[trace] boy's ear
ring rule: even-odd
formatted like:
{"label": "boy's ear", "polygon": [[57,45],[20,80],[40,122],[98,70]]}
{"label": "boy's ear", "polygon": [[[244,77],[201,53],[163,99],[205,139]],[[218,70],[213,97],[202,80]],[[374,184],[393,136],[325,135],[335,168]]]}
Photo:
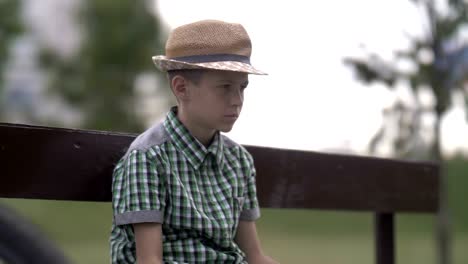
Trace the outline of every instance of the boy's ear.
{"label": "boy's ear", "polygon": [[179,75],[176,75],[171,81],[171,86],[174,94],[178,100],[187,101],[189,98],[189,91],[188,86],[189,82],[183,77]]}

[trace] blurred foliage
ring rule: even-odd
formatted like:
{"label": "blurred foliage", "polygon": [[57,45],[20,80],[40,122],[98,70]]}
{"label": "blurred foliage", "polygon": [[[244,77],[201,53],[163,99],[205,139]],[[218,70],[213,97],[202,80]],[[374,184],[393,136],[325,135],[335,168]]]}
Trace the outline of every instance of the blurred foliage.
{"label": "blurred foliage", "polygon": [[2,113],[1,109],[3,82],[3,77],[4,67],[8,59],[8,54],[9,48],[13,41],[15,37],[19,35],[23,30],[23,26],[19,14],[20,7],[21,2],[17,0],[0,0],[0,113]]}
{"label": "blurred foliage", "polygon": [[84,36],[81,47],[78,53],[70,58],[62,58],[52,50],[43,50],[41,57],[41,62],[43,66],[51,75],[50,91],[60,94],[68,103],[84,112],[85,116],[83,127],[89,129],[122,131],[129,132],[141,132],[143,128],[142,121],[137,117],[135,112],[136,104],[134,88],[135,81],[138,75],[145,72],[152,72],[158,74],[150,59],[152,55],[163,53],[162,30],[158,19],[150,10],[154,2],[142,0],[89,0],[83,2],[82,8],[79,13],[79,20]]}
{"label": "blurred foliage", "polygon": [[[410,49],[396,52],[395,61],[391,62],[385,60],[376,53],[369,52],[362,58],[347,58],[343,61],[352,67],[357,72],[359,79],[365,83],[370,83],[375,81],[384,83],[391,89],[395,88],[395,84],[400,80],[408,81],[416,98],[418,89],[425,87],[429,87],[436,99],[435,108],[427,109],[418,102],[416,106],[407,106],[398,101],[390,111],[400,116],[398,122],[399,134],[394,141],[396,156],[405,157],[412,151],[407,149],[416,140],[420,139],[420,133],[421,115],[428,112],[434,112],[437,118],[434,128],[435,139],[430,148],[430,156],[425,158],[440,160],[440,120],[451,104],[451,94],[456,90],[463,92],[463,83],[468,75],[468,56],[461,56],[468,52],[468,46],[466,41],[461,45],[457,45],[459,41],[457,34],[466,26],[468,21],[467,14],[468,2],[460,0],[448,0],[448,13],[436,10],[434,0],[411,0],[422,12],[421,23],[423,27],[427,24],[425,35],[421,37],[408,36],[411,43]],[[370,143],[371,153],[383,138],[385,126],[383,126]],[[397,61],[411,61],[417,70],[411,71],[399,70]],[[468,103],[468,95],[465,91],[465,99]]]}

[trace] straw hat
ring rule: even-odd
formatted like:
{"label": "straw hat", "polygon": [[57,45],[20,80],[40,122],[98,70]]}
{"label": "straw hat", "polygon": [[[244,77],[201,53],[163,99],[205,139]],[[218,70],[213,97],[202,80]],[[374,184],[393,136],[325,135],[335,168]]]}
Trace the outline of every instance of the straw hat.
{"label": "straw hat", "polygon": [[214,20],[204,20],[175,28],[171,33],[166,43],[166,55],[153,56],[152,58],[157,68],[163,71],[186,69],[207,69],[232,71],[261,75],[267,74],[257,69],[250,65],[250,59],[252,47],[250,38],[242,25],[238,24]]}

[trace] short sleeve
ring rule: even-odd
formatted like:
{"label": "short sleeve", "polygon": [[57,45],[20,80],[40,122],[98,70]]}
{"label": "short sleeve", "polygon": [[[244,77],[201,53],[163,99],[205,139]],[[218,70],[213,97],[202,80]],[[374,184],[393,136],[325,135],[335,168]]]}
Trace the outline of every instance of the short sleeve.
{"label": "short sleeve", "polygon": [[121,160],[114,170],[112,188],[113,206],[114,220],[116,225],[121,225],[146,222],[151,222],[162,223],[164,215],[165,201],[166,192],[164,186],[163,176],[158,170],[155,158],[143,151],[138,150],[134,150]]}
{"label": "short sleeve", "polygon": [[247,167],[246,172],[246,182],[244,196],[244,201],[242,211],[240,216],[240,220],[251,221],[258,219],[260,216],[260,210],[258,201],[257,197],[256,182],[256,172],[252,156],[246,151],[246,163]]}

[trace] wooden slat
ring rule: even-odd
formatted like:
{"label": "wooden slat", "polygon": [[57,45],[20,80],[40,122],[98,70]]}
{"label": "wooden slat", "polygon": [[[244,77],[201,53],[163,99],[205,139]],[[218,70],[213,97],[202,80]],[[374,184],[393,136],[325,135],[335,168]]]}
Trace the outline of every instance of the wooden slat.
{"label": "wooden slat", "polygon": [[[334,209],[388,212],[401,211],[432,212],[437,210],[438,190],[438,168],[436,164],[321,153],[250,146],[246,146],[254,157],[257,170],[258,196],[262,207]],[[110,201],[111,195],[110,189],[112,169],[136,135],[127,134],[8,124],[0,124],[0,197],[92,201]]]}
{"label": "wooden slat", "polygon": [[123,154],[125,149],[134,139],[133,135],[120,134],[94,131],[88,131],[19,125],[0,124],[0,162],[1,166],[0,189],[0,197],[68,200],[91,201],[109,201],[111,197],[111,176],[114,165]]}
{"label": "wooden slat", "polygon": [[261,203],[270,207],[286,208],[291,207],[300,208],[359,210],[369,211],[390,212],[404,211],[411,212],[436,212],[438,205],[438,166],[432,163],[422,162],[414,162],[357,156],[319,153],[293,150],[281,150],[270,148],[248,147],[254,157],[258,174],[257,185],[260,191],[258,195]]}

